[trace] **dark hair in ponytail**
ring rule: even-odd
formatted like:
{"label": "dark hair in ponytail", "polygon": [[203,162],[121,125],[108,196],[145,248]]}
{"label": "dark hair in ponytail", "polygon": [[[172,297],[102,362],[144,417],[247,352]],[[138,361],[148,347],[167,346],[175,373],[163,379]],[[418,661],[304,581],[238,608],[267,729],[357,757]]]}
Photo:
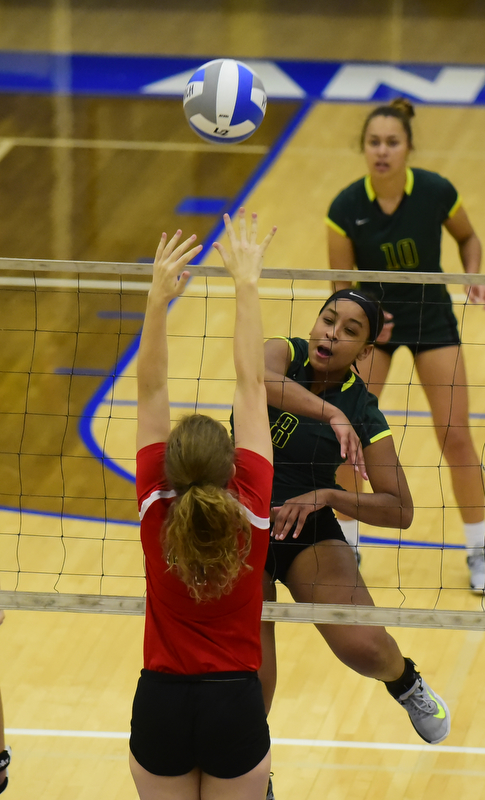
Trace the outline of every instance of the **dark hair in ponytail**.
{"label": "dark hair in ponytail", "polygon": [[415,115],[414,107],[412,103],[405,98],[400,97],[395,99],[388,104],[380,106],[371,111],[364,122],[361,133],[360,142],[361,150],[363,150],[367,128],[371,120],[377,116],[394,117],[400,121],[406,133],[409,148],[413,149],[414,145],[413,140],[413,133],[411,125],[411,120]]}

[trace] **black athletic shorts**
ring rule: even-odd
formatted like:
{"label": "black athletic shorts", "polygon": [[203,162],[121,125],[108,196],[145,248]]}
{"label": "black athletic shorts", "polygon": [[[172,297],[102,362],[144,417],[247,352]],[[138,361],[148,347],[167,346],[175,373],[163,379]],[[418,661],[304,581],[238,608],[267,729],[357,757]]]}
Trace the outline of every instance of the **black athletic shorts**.
{"label": "black athletic shorts", "polygon": [[167,776],[185,775],[197,767],[209,775],[223,779],[235,778],[248,772],[260,763],[270,749],[270,737],[264,706],[260,681],[256,672],[228,672],[199,675],[175,675],[142,669],[134,699],[131,726],[130,749],[137,762],[152,774]]}
{"label": "black athletic shorts", "polygon": [[[407,326],[406,323],[397,318],[396,326],[393,330],[391,340],[385,344],[376,343],[375,347],[385,352],[392,357],[394,353],[399,347],[404,346],[408,348],[414,357],[420,353],[446,347],[460,345],[460,339],[456,319],[451,307],[437,305],[426,308],[427,315],[432,317],[432,322],[423,320],[423,326],[416,328],[415,324]],[[392,308],[387,309],[392,312]]]}
{"label": "black athletic shorts", "polygon": [[346,542],[344,535],[331,507],[325,507],[308,515],[304,525],[297,539],[292,539],[292,530],[284,540],[275,540],[271,537],[265,568],[266,572],[271,576],[273,581],[279,580],[285,585],[287,572],[297,555],[309,547],[322,541],[331,539]]}

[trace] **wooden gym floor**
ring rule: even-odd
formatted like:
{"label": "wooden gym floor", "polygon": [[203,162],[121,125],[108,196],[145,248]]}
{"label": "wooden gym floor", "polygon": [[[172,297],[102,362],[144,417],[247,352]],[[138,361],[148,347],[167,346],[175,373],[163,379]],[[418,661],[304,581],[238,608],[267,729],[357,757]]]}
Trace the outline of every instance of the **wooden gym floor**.
{"label": "wooden gym floor", "polygon": [[[220,216],[178,215],[174,210],[186,196],[241,197],[248,208],[259,211],[262,231],[277,223],[279,230],[265,263],[271,267],[327,267],[324,216],[331,197],[365,170],[355,142],[367,105],[315,104],[269,168],[261,169],[265,157],[298,110],[295,103],[270,103],[262,129],[238,152],[221,152],[201,146],[184,122],[177,102],[165,100],[3,94],[0,98],[0,257],[133,261],[151,258],[162,230],[179,227],[206,240]],[[13,280],[0,288],[0,367],[3,385],[0,397],[0,506],[17,508],[22,493],[22,537],[18,546],[19,514],[1,511],[1,588],[52,591],[56,573],[65,570],[58,589],[99,592],[99,563],[103,565],[102,589],[109,593],[141,593],[143,585],[133,486],[124,473],[132,473],[134,449],[134,340],[141,323],[146,294],[138,288],[122,293],[96,288],[39,285],[37,293]],[[276,799],[359,798],[386,800],[485,797],[484,646],[480,632],[406,629],[392,631],[404,652],[416,661],[427,681],[446,698],[452,714],[452,732],[442,747],[424,747],[405,716],[380,684],[360,677],[336,661],[311,625],[279,624],[279,683],[271,718]],[[379,4],[358,0],[353,4],[309,2],[297,14],[289,0],[245,3],[243,11],[235,2],[177,3],[69,0],[5,1],[0,3],[0,51],[14,50],[271,58],[383,60],[481,64],[485,26],[481,3],[396,1]],[[0,683],[13,758],[8,796],[14,800],[134,800],[136,793],[126,764],[130,706],[141,662],[143,619],[103,615],[9,612],[1,633]],[[196,397],[226,420],[232,389],[228,338],[232,323],[232,301],[224,298],[227,281],[216,281],[206,307],[203,281],[194,280],[187,297],[177,303],[170,318],[177,364],[183,360],[184,381],[175,382],[172,396],[182,407]],[[400,550],[373,544],[364,549],[363,573],[379,605],[480,610],[482,602],[467,591],[463,549],[435,551],[419,547]],[[485,241],[483,170],[484,109],[418,106],[414,164],[444,173],[458,186],[479,236]],[[441,473],[448,511],[443,516],[438,472],[429,468],[439,457],[428,417],[416,417],[405,430],[403,414],[390,416],[415,499],[417,517],[406,537],[416,542],[463,544],[445,469]],[[479,451],[483,446],[483,309],[467,309],[464,332],[474,436]],[[290,304],[283,299],[288,285],[265,281],[261,290],[267,336],[290,332]],[[405,353],[398,353],[381,405],[386,410],[404,410],[412,366]],[[319,308],[318,287],[305,285],[292,308],[291,333],[305,337]],[[119,471],[103,470],[79,434],[78,422],[87,407],[93,408],[92,443],[105,446]],[[444,237],[444,265],[448,272],[460,272],[456,248]],[[122,376],[112,397],[106,375],[123,355]],[[412,383],[409,408],[417,412],[427,410],[421,388]],[[210,336],[201,355],[200,333],[207,318]],[[392,539],[392,531],[363,531]],[[203,354],[203,381],[195,380]],[[112,519],[106,533],[98,519]],[[461,288],[454,286],[459,314]],[[262,177],[245,188],[259,169]],[[19,558],[24,572],[14,575]]]}

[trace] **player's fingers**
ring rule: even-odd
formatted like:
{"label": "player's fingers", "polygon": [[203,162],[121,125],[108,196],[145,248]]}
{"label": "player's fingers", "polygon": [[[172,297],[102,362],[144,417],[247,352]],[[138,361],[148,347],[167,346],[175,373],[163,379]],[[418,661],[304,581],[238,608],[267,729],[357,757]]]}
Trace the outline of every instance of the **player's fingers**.
{"label": "player's fingers", "polygon": [[277,230],[277,226],[273,226],[272,230],[267,234],[260,246],[261,253],[263,254],[272,240]]}
{"label": "player's fingers", "polygon": [[368,474],[367,474],[365,462],[363,460],[359,460],[361,461],[356,462],[354,466],[355,472],[359,473],[363,479],[367,481],[368,479]]}
{"label": "player's fingers", "polygon": [[163,255],[166,259],[171,256],[179,241],[182,234],[182,230],[178,229],[171,239],[167,241],[165,247]]}
{"label": "player's fingers", "polygon": [[[175,247],[170,253],[172,261],[175,262],[183,261],[183,259],[187,257],[188,253],[188,248],[191,247],[197,238],[197,234],[192,234],[192,235]],[[192,254],[193,250],[192,249],[188,255]],[[167,250],[170,245],[172,243],[168,243]]]}
{"label": "player's fingers", "polygon": [[346,457],[350,463],[355,464],[360,446],[360,441],[355,431],[351,428],[347,428],[342,437],[341,446],[341,453],[342,457]]}
{"label": "player's fingers", "polygon": [[256,212],[252,212],[251,216],[250,231],[250,235],[249,240],[251,244],[255,245],[257,241],[258,219]]}
{"label": "player's fingers", "polygon": [[227,235],[233,249],[237,243],[237,239],[233,225],[229,214],[225,213],[223,216],[224,223]]}
{"label": "player's fingers", "polygon": [[226,265],[229,259],[229,255],[224,246],[219,242],[214,242],[212,246],[213,246],[215,250],[219,253],[222,259],[224,264]]}
{"label": "player's fingers", "polygon": [[276,520],[275,527],[276,533],[275,538],[280,540],[285,539],[293,526],[298,513],[297,510],[290,506],[287,507],[283,506]]}
{"label": "player's fingers", "polygon": [[202,245],[200,244],[192,248],[188,251],[182,254],[176,261],[177,271],[180,271],[181,268],[186,266],[194,257],[200,253],[202,249]]}
{"label": "player's fingers", "polygon": [[292,536],[294,539],[298,538],[305,523],[309,512],[305,511],[301,511],[298,517],[296,526],[294,532]]}
{"label": "player's fingers", "polygon": [[241,243],[247,244],[247,229],[245,208],[241,207],[238,212],[238,219],[240,238]]}
{"label": "player's fingers", "polygon": [[155,254],[155,261],[158,262],[162,258],[165,247],[166,246],[167,236],[166,232],[163,232]]}
{"label": "player's fingers", "polygon": [[177,289],[177,296],[180,296],[184,291],[187,283],[190,277],[190,271],[184,270],[180,275],[178,281],[176,289]]}

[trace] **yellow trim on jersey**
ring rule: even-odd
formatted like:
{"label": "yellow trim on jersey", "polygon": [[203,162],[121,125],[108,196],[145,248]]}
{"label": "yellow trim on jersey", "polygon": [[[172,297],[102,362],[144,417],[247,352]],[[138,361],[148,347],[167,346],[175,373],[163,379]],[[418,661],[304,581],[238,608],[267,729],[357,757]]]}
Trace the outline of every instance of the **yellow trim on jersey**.
{"label": "yellow trim on jersey", "polygon": [[[409,195],[411,194],[414,186],[414,175],[412,170],[408,166],[406,169],[406,177],[404,189],[404,192]],[[365,190],[369,200],[372,202],[376,199],[376,193],[372,185],[371,179],[370,175],[366,175],[364,181]]]}
{"label": "yellow trim on jersey", "polygon": [[364,181],[365,190],[367,194],[369,200],[372,202],[376,199],[376,194],[372,185],[370,176],[366,174]]}
{"label": "yellow trim on jersey", "polygon": [[370,439],[370,444],[374,443],[385,437],[390,436],[392,435],[391,430],[387,430],[382,432],[378,434]]}
{"label": "yellow trim on jersey", "polygon": [[458,194],[458,195],[457,199],[455,203],[452,207],[448,215],[448,219],[451,219],[462,205],[462,199],[461,195]]}
{"label": "yellow trim on jersey", "polygon": [[356,379],[355,373],[352,373],[349,379],[342,385],[341,392],[343,392],[351,387],[354,383]]}
{"label": "yellow trim on jersey", "polygon": [[285,341],[286,341],[289,346],[291,354],[291,361],[293,361],[295,357],[295,351],[294,346],[292,343],[287,337],[283,336],[272,336],[274,337],[270,337],[270,339],[281,339]]}
{"label": "yellow trim on jersey", "polygon": [[326,216],[325,221],[326,225],[342,236],[345,237],[347,236],[346,232],[339,226],[328,217],[327,218]]}
{"label": "yellow trim on jersey", "polygon": [[414,185],[414,175],[410,167],[406,168],[406,180],[404,190],[406,194],[411,195]]}

